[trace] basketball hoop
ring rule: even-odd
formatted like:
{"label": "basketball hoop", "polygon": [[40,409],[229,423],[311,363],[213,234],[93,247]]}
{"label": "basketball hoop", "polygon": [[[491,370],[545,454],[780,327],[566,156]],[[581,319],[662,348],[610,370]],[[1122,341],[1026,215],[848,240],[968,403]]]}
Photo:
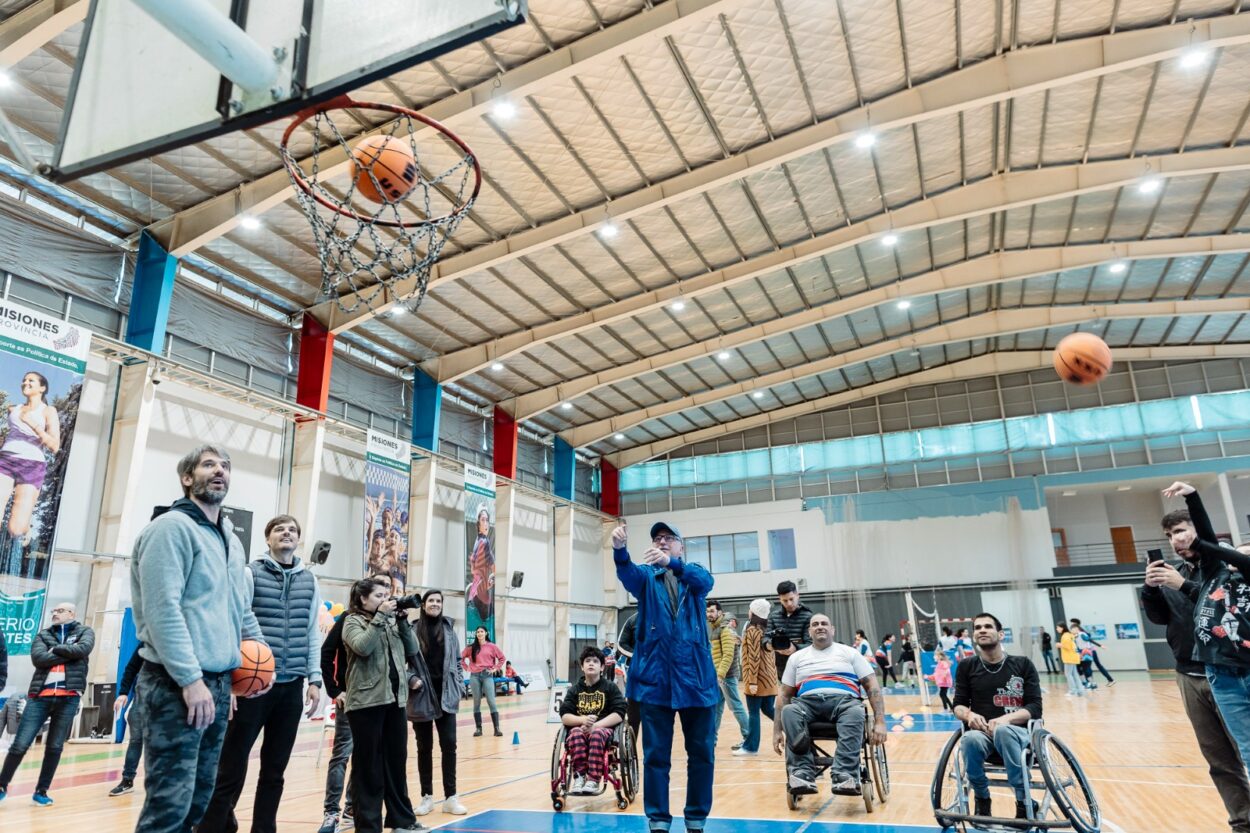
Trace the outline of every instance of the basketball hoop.
{"label": "basketball hoop", "polygon": [[[482,177],[477,158],[465,142],[440,123],[414,110],[385,103],[359,102],[344,95],[299,113],[283,133],[280,150],[297,199],[311,225],[322,268],[321,296],[333,300],[342,312],[353,313],[363,305],[372,311],[403,294],[413,296],[407,305],[414,310],[425,296],[429,276],[445,245],[472,208],[481,188]],[[367,135],[381,138],[381,146],[390,145],[415,167],[409,190],[391,200],[373,201],[366,195],[396,193],[384,175],[379,182],[377,157],[353,148],[353,144],[364,147],[358,136],[349,141],[340,131],[331,115],[337,110],[376,110],[396,116]],[[435,130],[456,158],[435,175],[425,165],[436,156],[432,147],[423,154],[416,140],[417,130]],[[311,153],[303,166],[293,155],[287,143],[302,125],[309,131],[312,141]],[[397,283],[415,281],[400,294]]]}

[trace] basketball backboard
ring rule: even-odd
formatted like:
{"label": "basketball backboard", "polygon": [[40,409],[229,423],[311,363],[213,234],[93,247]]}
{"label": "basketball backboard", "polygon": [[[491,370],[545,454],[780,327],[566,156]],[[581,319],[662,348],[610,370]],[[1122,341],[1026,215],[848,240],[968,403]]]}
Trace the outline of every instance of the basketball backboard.
{"label": "basketball backboard", "polygon": [[279,119],[524,21],[527,0],[161,0],[92,0],[52,165],[39,171],[52,180],[64,181],[217,136]]}

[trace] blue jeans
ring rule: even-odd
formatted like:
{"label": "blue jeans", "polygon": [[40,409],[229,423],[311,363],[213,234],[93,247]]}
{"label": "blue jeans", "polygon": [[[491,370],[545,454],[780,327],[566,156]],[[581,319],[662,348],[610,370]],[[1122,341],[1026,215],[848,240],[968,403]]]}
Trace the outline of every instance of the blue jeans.
{"label": "blue jeans", "polygon": [[1250,670],[1208,664],[1205,668],[1211,691],[1227,730],[1239,749],[1243,762],[1250,761]]}
{"label": "blue jeans", "polygon": [[997,750],[1005,766],[1008,780],[1014,790],[1018,801],[1024,801],[1026,792],[1026,772],[1022,765],[1022,753],[1029,743],[1029,735],[1025,726],[1006,725],[996,728],[992,739],[982,731],[966,730],[961,741],[961,748],[964,756],[967,779],[976,796],[984,798],[990,796],[988,780],[985,771],[985,761],[993,750]]}
{"label": "blue jeans", "polygon": [[39,696],[29,697],[13,742],[5,758],[0,774],[0,789],[7,789],[13,776],[46,720],[50,719],[50,727],[45,742],[44,755],[36,787],[36,792],[48,790],[62,754],[63,747],[70,734],[75,716],[79,709],[80,696]]}
{"label": "blue jeans", "polygon": [[714,767],[715,739],[713,707],[689,707],[678,711],[665,706],[641,703],[644,782],[644,808],[651,830],[669,830],[673,821],[669,806],[669,790],[674,718],[680,716],[687,755],[687,795],[684,813],[686,831],[702,830],[712,807]]}
{"label": "blue jeans", "polygon": [[747,712],[742,700],[736,677],[718,680],[720,693],[720,698],[716,707],[714,724],[718,737],[725,704],[728,703],[738,723],[743,740],[747,738],[749,731],[749,721]]}
{"label": "blue jeans", "polygon": [[761,738],[761,711],[772,721],[776,720],[774,711],[775,697],[747,695],[747,703],[749,715],[749,724],[747,737],[743,745],[744,749],[751,752],[758,752]]}
{"label": "blue jeans", "polygon": [[140,713],[137,709],[129,708],[127,715],[130,732],[129,742],[125,756],[121,779],[131,781],[135,779],[141,758],[143,746],[142,737],[142,728],[139,724]]}

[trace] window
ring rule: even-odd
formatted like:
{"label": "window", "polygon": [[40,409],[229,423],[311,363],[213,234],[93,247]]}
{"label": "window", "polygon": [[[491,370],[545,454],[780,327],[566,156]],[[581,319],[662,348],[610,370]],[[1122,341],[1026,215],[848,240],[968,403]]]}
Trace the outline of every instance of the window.
{"label": "window", "polygon": [[770,568],[775,570],[796,568],[797,564],[794,535],[793,529],[768,530],[768,538],[770,558]]}
{"label": "window", "polygon": [[729,573],[734,572],[734,535],[717,535],[710,537],[711,573]]}
{"label": "window", "polygon": [[710,565],[708,551],[708,537],[696,537],[692,538],[684,539],[685,549],[685,562],[697,564],[705,568],[710,570]]}
{"label": "window", "polygon": [[740,533],[732,535],[734,553],[734,572],[748,572],[760,570],[760,556],[758,538],[758,533],[754,532]]}
{"label": "window", "polygon": [[569,635],[571,639],[593,640],[597,640],[597,626],[586,624],[570,624],[569,629]]}

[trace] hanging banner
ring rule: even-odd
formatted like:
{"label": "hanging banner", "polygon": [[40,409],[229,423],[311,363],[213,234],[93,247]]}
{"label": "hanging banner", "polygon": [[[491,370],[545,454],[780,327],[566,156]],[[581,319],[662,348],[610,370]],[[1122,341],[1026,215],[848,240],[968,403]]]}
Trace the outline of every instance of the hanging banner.
{"label": "hanging banner", "polygon": [[366,444],[364,572],[366,576],[387,575],[391,580],[395,594],[403,592],[407,583],[409,506],[410,502],[410,447],[408,443],[369,429]]}
{"label": "hanging banner", "polygon": [[466,644],[472,640],[478,626],[487,628],[488,640],[495,641],[494,621],[495,607],[495,558],[494,554],[496,477],[493,472],[465,465],[465,476],[466,568]]}
{"label": "hanging banner", "polygon": [[0,301],[0,410],[3,416],[3,441],[0,445],[0,622],[10,655],[29,655],[31,642],[41,621],[62,492],[92,336],[86,329],[6,301]]}

